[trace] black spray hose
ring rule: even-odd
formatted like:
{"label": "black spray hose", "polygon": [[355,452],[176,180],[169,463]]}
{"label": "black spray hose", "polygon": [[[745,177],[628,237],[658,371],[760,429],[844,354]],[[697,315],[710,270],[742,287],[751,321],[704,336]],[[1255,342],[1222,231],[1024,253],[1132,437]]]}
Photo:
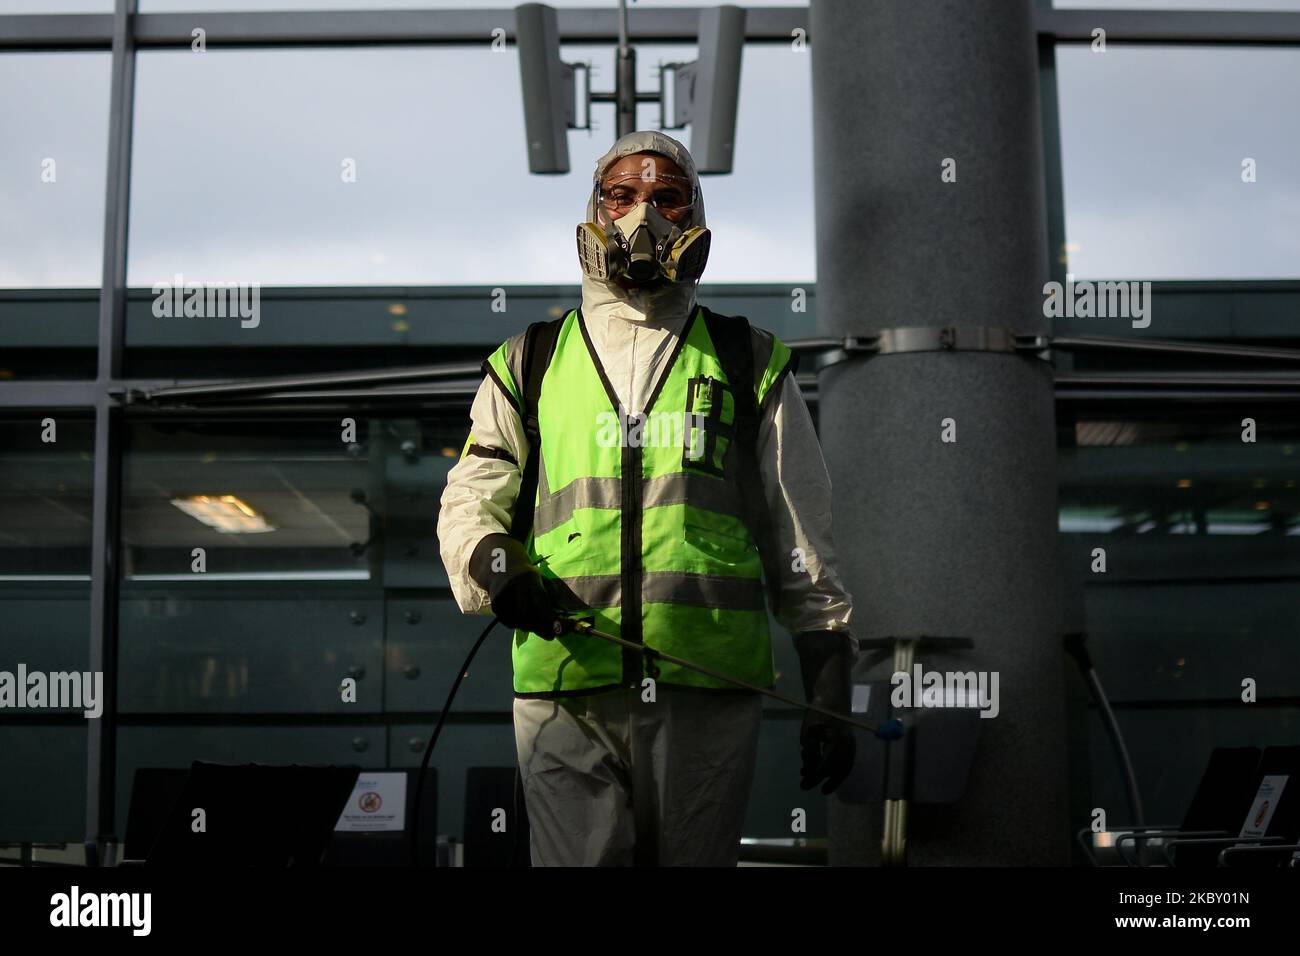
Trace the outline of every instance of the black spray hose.
{"label": "black spray hose", "polygon": [[1135,827],[1145,827],[1145,817],[1137,782],[1130,756],[1114,713],[1091,661],[1090,654],[1085,646],[1086,634],[1081,632],[1065,634],[1066,649],[1076,661],[1085,678],[1102,714],[1108,731],[1118,753],[1124,775]]}
{"label": "black spray hose", "polygon": [[425,749],[417,778],[414,801],[413,817],[410,828],[410,838],[411,864],[415,867],[419,867],[418,846],[418,836],[422,805],[421,796],[426,772],[431,756],[457,692],[470,667],[471,662],[493,628],[498,622],[498,618],[494,616],[475,642],[458,673],[449,693],[436,726]]}
{"label": "black spray hose", "polygon": [[588,620],[571,621],[575,633],[590,635],[643,654],[646,661],[647,672],[656,677],[658,672],[653,662],[659,659],[769,697],[798,708],[820,714],[869,732],[883,739],[890,740],[898,739],[903,736],[904,725],[900,719],[892,718],[878,725],[869,724],[816,705],[799,701],[784,694],[748,683],[675,656],[594,629]]}

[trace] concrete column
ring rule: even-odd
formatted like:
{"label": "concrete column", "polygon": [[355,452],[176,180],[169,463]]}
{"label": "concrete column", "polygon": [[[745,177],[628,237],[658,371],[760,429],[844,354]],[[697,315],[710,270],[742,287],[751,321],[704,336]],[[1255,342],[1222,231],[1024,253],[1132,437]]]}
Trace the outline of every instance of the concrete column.
{"label": "concrete column", "polygon": [[[976,761],[965,797],[955,805],[909,808],[908,859],[913,865],[1064,864],[1068,862],[1067,766],[1063,674],[1056,578],[1057,492],[1052,376],[1048,364],[1032,358],[988,352],[930,351],[856,359],[829,368],[820,376],[821,435],[834,486],[835,532],[844,576],[854,598],[856,636],[959,635],[975,639],[974,652],[919,653],[925,670],[998,672],[1001,713],[980,721]],[[1047,333],[1041,291],[1048,274],[1036,43],[1029,0],[810,0],[819,313],[822,332],[838,336],[906,326],[991,326],[1017,332]],[[884,743],[863,740],[858,779],[830,802],[833,864],[879,863],[882,807],[865,778]],[[889,680],[892,659],[862,654],[854,678]],[[944,419],[953,419],[955,443],[940,440]],[[947,161],[956,181],[943,181]]]}

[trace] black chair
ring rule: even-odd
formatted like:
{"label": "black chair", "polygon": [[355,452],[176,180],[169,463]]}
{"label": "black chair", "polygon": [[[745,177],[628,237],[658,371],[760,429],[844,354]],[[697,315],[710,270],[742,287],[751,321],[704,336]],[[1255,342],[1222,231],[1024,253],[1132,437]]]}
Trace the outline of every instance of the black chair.
{"label": "black chair", "polygon": [[1255,778],[1255,787],[1237,837],[1196,839],[1171,842],[1163,851],[1171,864],[1191,848],[1214,853],[1218,866],[1241,866],[1264,867],[1294,866],[1300,855],[1300,746],[1265,748]]}
{"label": "black chair", "polygon": [[[133,794],[134,830],[128,821],[128,857],[138,854],[147,845],[144,864],[149,867],[316,867],[322,863],[335,827],[355,784],[360,769],[353,767],[270,766],[254,764],[228,765],[194,761],[176,790],[177,777],[153,771],[134,782],[143,783],[138,798]],[[195,829],[196,809],[202,810],[203,827]],[[173,795],[169,809],[159,812],[169,794]]]}
{"label": "black chair", "polygon": [[[138,768],[134,775],[121,865],[132,866],[161,862],[167,856],[149,858],[174,811],[182,823],[188,820],[193,807],[186,805],[192,800],[182,800],[192,770],[186,768]],[[405,828],[399,831],[353,832],[332,829],[340,815],[335,813],[328,832],[318,826],[317,835],[329,832],[321,866],[408,866],[411,862],[409,828],[414,817],[416,769],[395,770],[407,774],[405,817]],[[437,858],[437,770],[429,767],[426,772],[421,801],[418,857],[421,867],[435,866]],[[345,770],[343,779],[356,779],[357,768],[333,768]],[[329,791],[331,804],[337,797],[338,789]],[[351,788],[342,799],[351,797]]]}
{"label": "black chair", "polygon": [[521,780],[516,767],[478,767],[468,769],[466,779],[463,865],[467,867],[493,867],[530,866],[530,833]]}
{"label": "black chair", "polygon": [[155,843],[166,819],[182,795],[189,772],[188,768],[137,768],[133,778],[122,857],[122,865],[142,864]]}
{"label": "black chair", "polygon": [[[1141,866],[1154,862],[1149,851],[1164,850],[1171,841],[1177,841],[1187,849],[1180,856],[1179,866],[1213,866],[1217,853],[1209,844],[1193,844],[1188,841],[1224,839],[1239,831],[1258,786],[1257,775],[1261,760],[1260,748],[1242,747],[1238,748],[1218,748],[1213,751],[1181,825],[1115,826],[1107,829],[1114,837],[1112,863],[1105,860],[1104,848],[1091,845],[1093,831],[1088,826],[1079,830],[1075,837],[1094,866],[1110,865]],[[1162,855],[1157,859],[1165,865],[1172,865],[1171,859]]]}

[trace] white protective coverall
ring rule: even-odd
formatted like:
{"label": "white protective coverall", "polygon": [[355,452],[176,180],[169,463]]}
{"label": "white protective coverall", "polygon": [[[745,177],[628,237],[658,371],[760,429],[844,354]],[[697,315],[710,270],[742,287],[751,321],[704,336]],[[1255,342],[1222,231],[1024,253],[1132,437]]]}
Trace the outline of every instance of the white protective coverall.
{"label": "white protective coverall", "polygon": [[[761,711],[757,693],[660,685],[654,703],[643,703],[639,689],[618,690],[552,699],[515,698],[516,741],[529,816],[533,864],[627,864],[634,863],[734,865],[753,773]],[[812,631],[849,631],[852,603],[837,577],[832,536],[830,482],[813,424],[794,377],[787,374],[759,422],[757,450],[759,471],[784,569],[778,621],[794,635]],[[695,284],[679,283],[647,293],[583,276],[581,310],[595,349],[623,406],[639,414],[695,304]],[[485,534],[508,532],[521,479],[521,465],[499,458],[466,455],[450,470],[438,520],[440,549],[456,602],[464,613],[490,613],[488,594],[469,576],[469,559]],[[490,378],[485,378],[471,406],[471,433],[477,445],[508,451],[515,462],[524,463],[530,451],[517,410]],[[681,144],[661,133],[646,130],[623,137],[597,162],[596,178],[622,156],[645,151],[670,157],[699,185],[693,160]],[[755,352],[765,363],[771,334],[755,329]],[[705,225],[702,199],[693,211],[693,225]],[[804,571],[790,558],[800,548]],[[588,201],[587,221],[595,219],[594,201]]]}

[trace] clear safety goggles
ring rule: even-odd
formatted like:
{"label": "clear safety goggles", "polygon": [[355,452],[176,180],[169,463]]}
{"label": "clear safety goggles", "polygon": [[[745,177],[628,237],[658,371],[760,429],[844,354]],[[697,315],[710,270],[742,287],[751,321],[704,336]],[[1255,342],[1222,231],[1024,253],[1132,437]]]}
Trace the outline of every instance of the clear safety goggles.
{"label": "clear safety goggles", "polygon": [[688,178],[667,174],[650,176],[634,173],[630,173],[595,183],[594,190],[597,209],[602,210],[616,218],[630,211],[639,203],[647,203],[667,218],[676,219],[688,214],[694,206],[698,197],[698,190]]}

